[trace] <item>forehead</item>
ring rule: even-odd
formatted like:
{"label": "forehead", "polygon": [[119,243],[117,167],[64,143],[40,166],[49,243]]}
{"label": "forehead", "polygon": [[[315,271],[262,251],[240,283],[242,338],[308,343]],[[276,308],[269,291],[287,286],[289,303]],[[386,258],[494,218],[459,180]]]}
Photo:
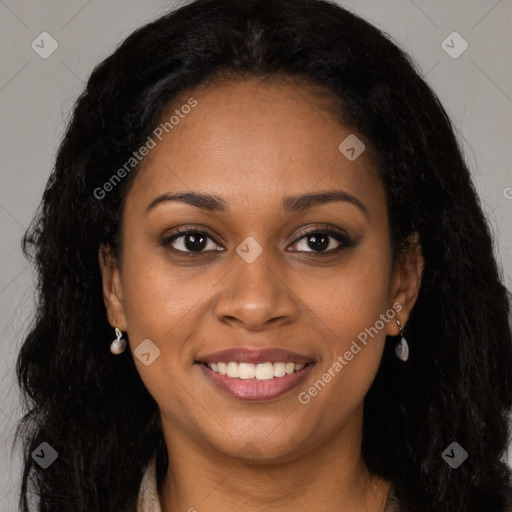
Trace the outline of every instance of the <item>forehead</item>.
{"label": "forehead", "polygon": [[[177,191],[200,190],[224,197],[235,208],[247,208],[249,203],[262,208],[274,200],[279,201],[284,196],[330,188],[341,188],[356,196],[380,196],[369,198],[375,202],[383,199],[383,190],[369,151],[363,148],[362,137],[340,123],[334,111],[330,111],[328,98],[307,87],[285,82],[274,81],[262,84],[255,80],[245,80],[216,83],[183,93],[162,115],[161,122],[165,123],[174,115],[171,129],[169,122],[160,139],[154,138],[156,145],[143,160],[129,195],[135,200],[148,203],[158,194]],[[362,153],[354,159],[347,158],[354,153],[345,153],[348,146]],[[193,108],[181,108],[194,103]]]}

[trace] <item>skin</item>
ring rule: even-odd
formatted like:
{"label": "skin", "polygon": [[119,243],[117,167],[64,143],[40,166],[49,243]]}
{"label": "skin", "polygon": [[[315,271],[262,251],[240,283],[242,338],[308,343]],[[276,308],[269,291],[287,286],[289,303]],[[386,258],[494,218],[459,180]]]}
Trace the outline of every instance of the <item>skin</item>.
{"label": "skin", "polygon": [[[389,483],[369,473],[360,457],[364,398],[378,370],[386,337],[400,334],[396,320],[390,320],[306,406],[298,402],[298,392],[307,391],[350,347],[353,340],[397,303],[403,307],[396,317],[405,326],[418,294],[424,262],[418,241],[414,238],[404,256],[393,265],[385,193],[368,150],[350,162],[337,147],[353,130],[340,124],[312,90],[278,80],[264,84],[254,80],[218,83],[187,92],[175,105],[183,105],[191,95],[199,102],[146,157],[129,190],[123,212],[119,262],[102,246],[99,253],[109,323],[127,332],[131,351],[148,338],[160,349],[160,355],[147,367],[134,357],[140,376],[159,406],[170,465],[159,492],[163,511],[290,511],[384,511]],[[316,363],[302,384],[281,397],[257,403],[231,398],[209,382],[194,362],[199,355],[237,346],[285,348],[311,357]],[[321,204],[300,212],[285,213],[280,206],[283,197],[340,188],[365,204],[367,214],[348,200]],[[162,202],[146,213],[147,206],[162,193],[192,190],[221,196],[229,206],[229,212],[210,212],[182,202]],[[212,235],[202,253],[188,251],[183,236],[165,248],[161,241],[179,226],[205,229]],[[327,224],[343,229],[356,244],[347,248],[331,237],[328,247],[318,250],[303,231],[320,232]],[[250,264],[235,251],[248,235],[256,240],[264,252]],[[342,251],[329,251],[342,245]]]}

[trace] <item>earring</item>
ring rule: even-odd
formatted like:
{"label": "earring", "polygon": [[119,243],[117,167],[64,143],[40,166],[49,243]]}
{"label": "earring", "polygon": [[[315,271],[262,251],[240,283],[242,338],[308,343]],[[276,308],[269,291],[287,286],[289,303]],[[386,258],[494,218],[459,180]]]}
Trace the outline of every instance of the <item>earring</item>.
{"label": "earring", "polygon": [[123,337],[122,339],[122,334],[118,327],[116,327],[115,330],[116,335],[116,339],[112,341],[111,345],[110,346],[110,350],[114,355],[120,354],[125,351],[126,345],[126,341]]}
{"label": "earring", "polygon": [[395,344],[395,353],[398,359],[404,362],[408,360],[409,356],[409,347],[406,339],[403,334],[403,330],[400,322],[397,318],[397,323],[400,329],[401,338],[399,343]]}

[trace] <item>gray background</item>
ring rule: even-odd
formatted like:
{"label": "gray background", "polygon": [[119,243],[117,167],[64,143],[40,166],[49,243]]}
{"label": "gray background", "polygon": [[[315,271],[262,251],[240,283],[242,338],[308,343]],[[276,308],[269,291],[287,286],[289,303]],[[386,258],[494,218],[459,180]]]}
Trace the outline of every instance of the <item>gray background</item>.
{"label": "gray background", "polygon": [[[0,171],[0,328],[0,504],[0,511],[15,511],[20,468],[17,451],[11,452],[14,428],[21,411],[14,376],[15,358],[32,312],[34,290],[31,270],[20,252],[20,239],[38,205],[73,103],[94,66],[111,53],[117,44],[138,26],[178,4],[161,0],[48,0],[43,2],[24,0],[0,0],[0,112],[1,124],[0,147],[1,162]],[[385,31],[414,58],[428,82],[436,91],[454,122],[496,238],[496,255],[503,269],[505,283],[512,290],[512,231],[509,226],[512,216],[511,126],[512,112],[512,0],[459,0],[448,2],[440,0],[353,0],[340,3]],[[32,42],[45,30],[58,42],[58,49],[45,60],[30,47]],[[440,45],[454,30],[469,43],[468,49],[457,58],[450,57]],[[456,39],[453,44],[455,52],[462,47]]]}

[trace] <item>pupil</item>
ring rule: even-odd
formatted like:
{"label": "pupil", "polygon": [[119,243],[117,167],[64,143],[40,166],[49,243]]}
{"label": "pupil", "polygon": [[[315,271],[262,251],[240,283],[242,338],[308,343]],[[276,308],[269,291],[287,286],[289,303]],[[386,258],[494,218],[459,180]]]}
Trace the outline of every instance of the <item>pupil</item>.
{"label": "pupil", "polygon": [[308,243],[312,249],[317,250],[323,250],[327,248],[329,244],[329,240],[328,242],[329,237],[321,234],[313,234],[308,237],[309,239]]}
{"label": "pupil", "polygon": [[185,239],[185,245],[187,249],[192,251],[199,250],[203,249],[206,244],[206,237],[200,234],[188,234]]}

